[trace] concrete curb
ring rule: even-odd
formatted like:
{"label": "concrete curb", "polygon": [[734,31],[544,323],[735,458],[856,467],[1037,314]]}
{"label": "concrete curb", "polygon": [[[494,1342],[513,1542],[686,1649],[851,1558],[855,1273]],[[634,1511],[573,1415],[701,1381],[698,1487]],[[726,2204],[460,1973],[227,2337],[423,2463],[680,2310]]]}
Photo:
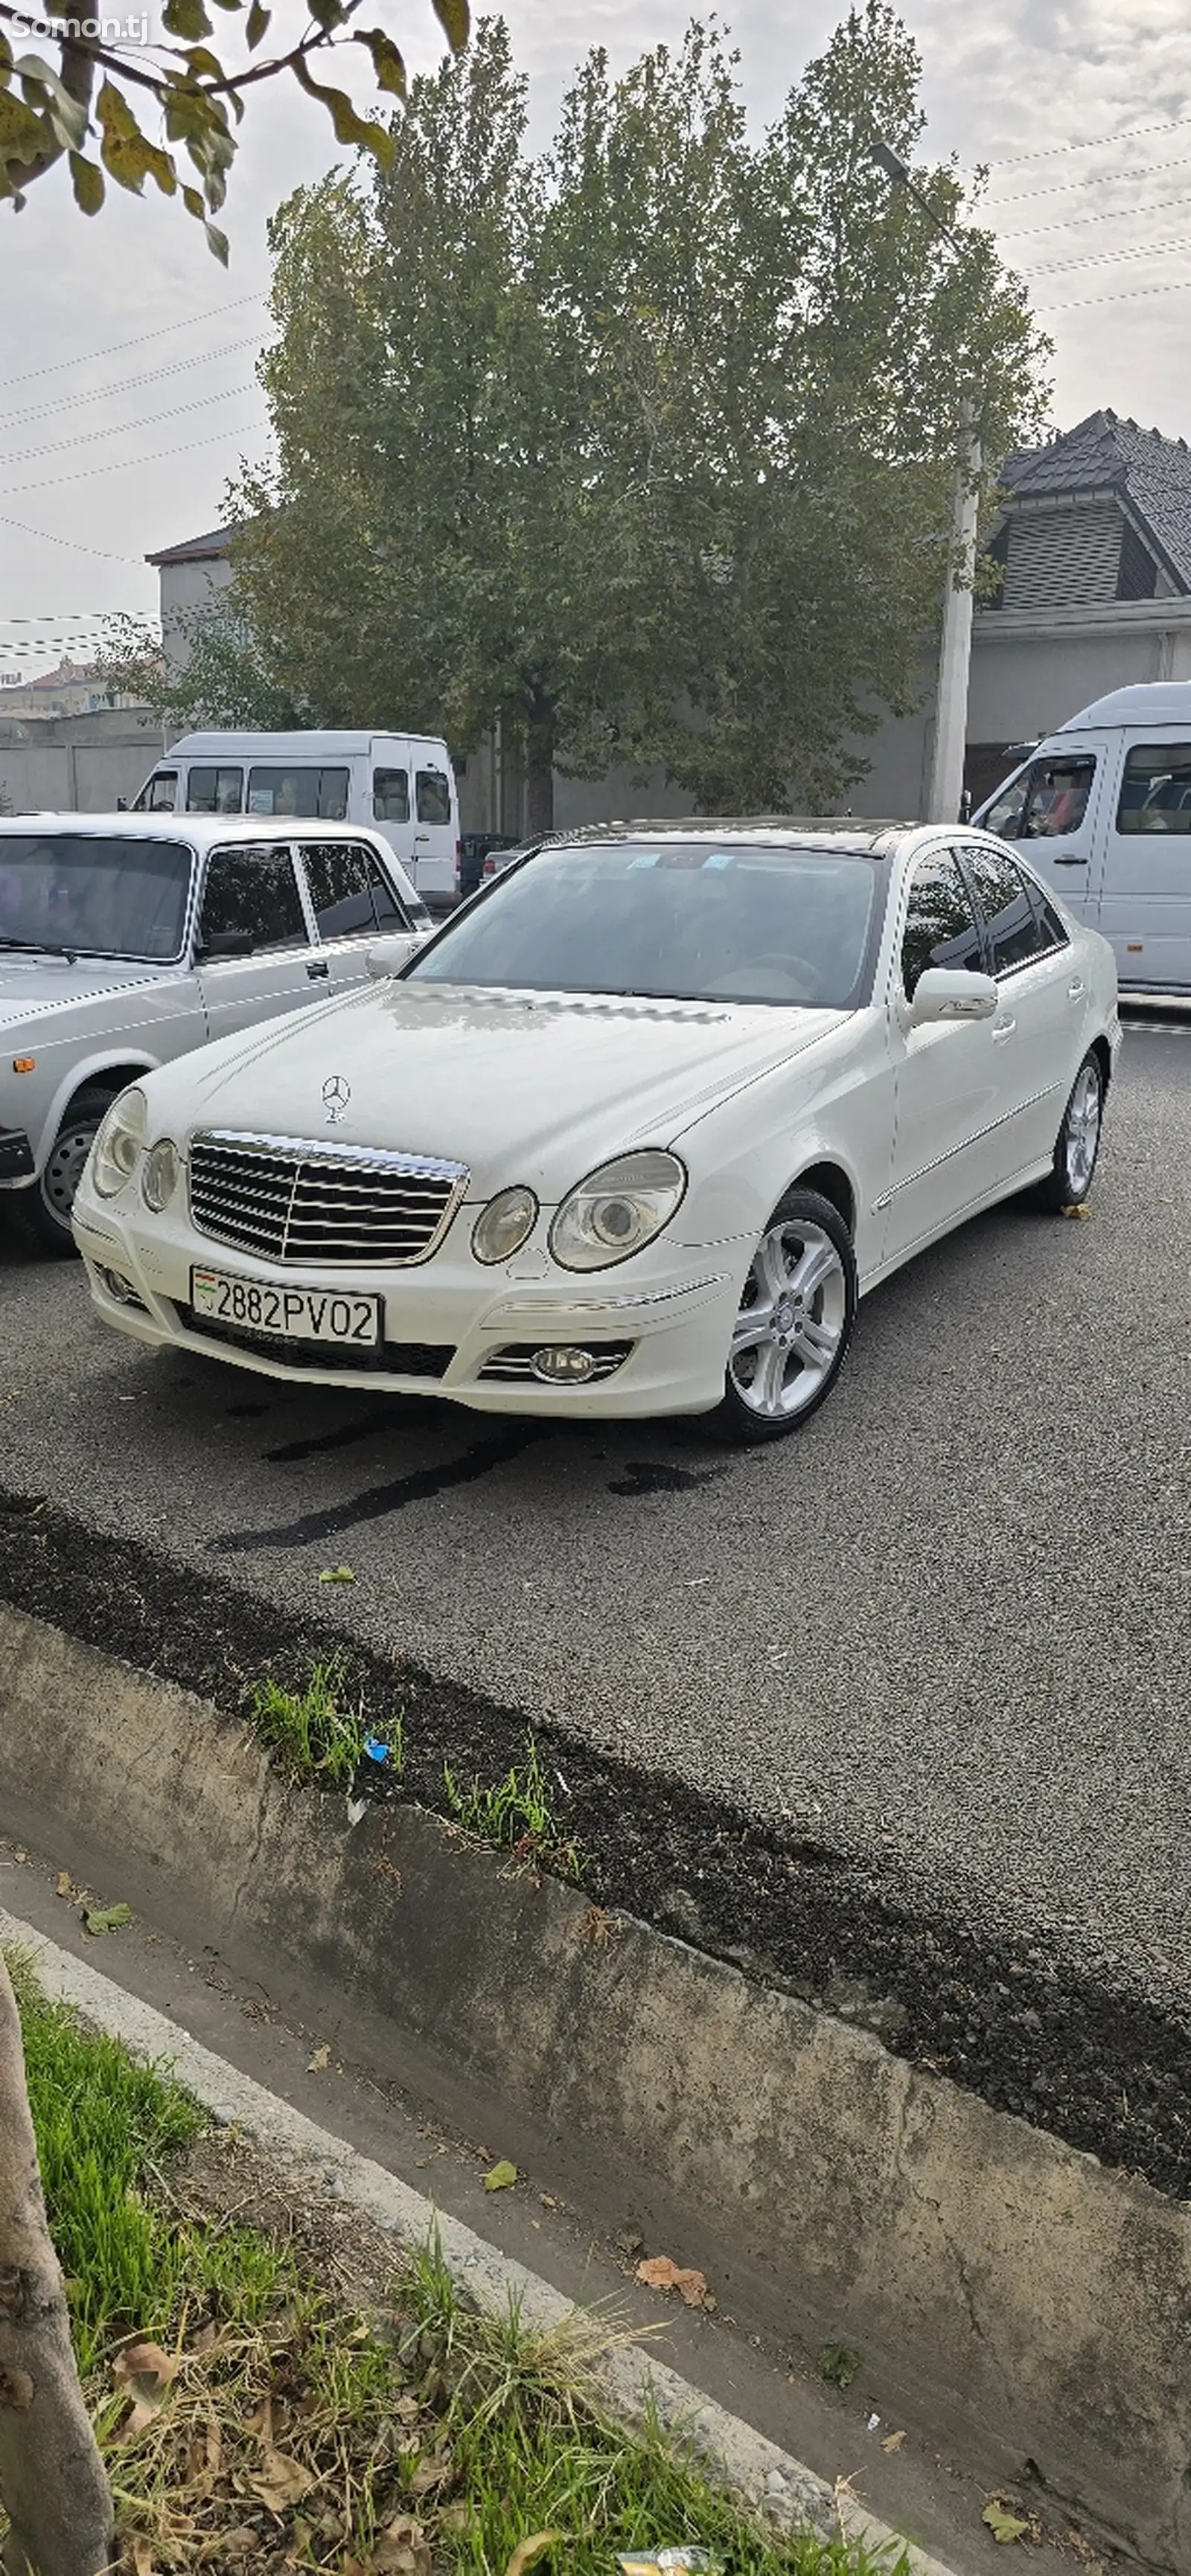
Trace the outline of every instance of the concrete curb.
{"label": "concrete curb", "polygon": [[371,2034],[391,2065],[410,2049],[501,2099],[513,2156],[582,2139],[585,2156],[666,2194],[684,2229],[774,2291],[786,2324],[806,2343],[841,2337],[862,2347],[898,2408],[929,2411],[957,2450],[981,2443],[1011,2484],[1035,2476],[1051,2499],[1098,2518],[1158,2572],[1191,2566],[1191,2210],[887,2051],[875,2038],[625,1915],[605,1916],[561,1881],[511,1869],[409,1803],[374,1808],[349,1832],[342,1799],[286,1788],[256,1739],[209,1704],[0,1602],[0,1792],[11,1830],[60,1851],[69,1840],[145,1914],[216,1948],[232,1974],[263,1978],[279,2005],[299,2012],[317,1987],[330,2015]]}
{"label": "concrete curb", "polygon": [[[487,2311],[506,2314],[514,2304],[527,2325],[543,2333],[562,2326],[575,2311],[551,2286],[394,2176],[192,2039],[173,2022],[1,1909],[0,1944],[29,1958],[44,1991],[126,2046],[139,2060],[167,2067],[221,2125],[236,2126],[313,2195],[329,2190],[410,2248],[424,2245],[436,2231],[450,2275]],[[842,2492],[837,2496],[805,2467],[648,2354],[629,2346],[605,2355],[593,2373],[600,2395],[616,2419],[631,2428],[641,2425],[650,2409],[691,2444],[717,2481],[782,2530],[806,2526],[826,2537],[840,2531],[904,2561],[910,2576],[951,2576],[951,2570],[906,2543]]]}

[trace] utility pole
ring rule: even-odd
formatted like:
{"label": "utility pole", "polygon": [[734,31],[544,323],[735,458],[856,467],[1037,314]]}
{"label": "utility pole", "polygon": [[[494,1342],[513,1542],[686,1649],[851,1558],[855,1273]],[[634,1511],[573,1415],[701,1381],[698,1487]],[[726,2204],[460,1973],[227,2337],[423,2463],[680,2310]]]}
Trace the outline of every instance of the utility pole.
{"label": "utility pole", "polygon": [[[972,399],[965,397],[960,406],[938,676],[933,749],[926,821],[949,823],[959,819],[962,795],[969,691],[979,491],[982,461]],[[907,164],[882,140],[872,142],[868,155],[895,185],[905,188],[928,214],[939,233],[955,243],[955,228],[940,222],[927,196],[917,185]]]}
{"label": "utility pole", "polygon": [[973,595],[981,457],[971,400],[962,403],[953,490],[952,528],[943,611],[930,787],[926,821],[952,823],[959,818],[963,787],[974,599]]}

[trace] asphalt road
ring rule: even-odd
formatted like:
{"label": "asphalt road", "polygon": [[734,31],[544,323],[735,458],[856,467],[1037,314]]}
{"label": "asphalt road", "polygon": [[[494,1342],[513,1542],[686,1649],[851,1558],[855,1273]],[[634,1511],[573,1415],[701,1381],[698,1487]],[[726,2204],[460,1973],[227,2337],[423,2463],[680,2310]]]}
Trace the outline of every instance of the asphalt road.
{"label": "asphalt road", "polygon": [[[829,1405],[800,1436],[762,1453],[723,1453],[690,1426],[543,1427],[322,1389],[290,1390],[212,1362],[145,1353],[95,1324],[77,1267],[39,1259],[0,1225],[0,1481],[304,1614],[329,1604],[345,1629],[546,1718],[643,1768],[668,1771],[762,1819],[780,1817],[983,1927],[1029,1926],[1074,1961],[1185,2009],[1191,1992],[1188,1443],[1191,1373],[1191,1027],[1160,1026],[1128,1035],[1090,1219],[1069,1223],[1008,1206],[953,1237],[866,1301],[847,1371]],[[319,1569],[347,1564],[355,1585],[318,1589]]]}

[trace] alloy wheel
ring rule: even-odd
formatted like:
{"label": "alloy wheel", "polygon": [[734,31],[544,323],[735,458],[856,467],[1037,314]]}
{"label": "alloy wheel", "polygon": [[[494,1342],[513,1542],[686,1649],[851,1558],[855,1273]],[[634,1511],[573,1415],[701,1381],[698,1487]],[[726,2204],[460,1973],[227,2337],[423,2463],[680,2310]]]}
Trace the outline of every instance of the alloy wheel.
{"label": "alloy wheel", "polygon": [[796,1415],[816,1398],[836,1363],[848,1317],[848,1287],[840,1251],[824,1229],[802,1220],[775,1223],[761,1239],[750,1267],[730,1347],[727,1373],[742,1403],[760,1417],[776,1421]]}

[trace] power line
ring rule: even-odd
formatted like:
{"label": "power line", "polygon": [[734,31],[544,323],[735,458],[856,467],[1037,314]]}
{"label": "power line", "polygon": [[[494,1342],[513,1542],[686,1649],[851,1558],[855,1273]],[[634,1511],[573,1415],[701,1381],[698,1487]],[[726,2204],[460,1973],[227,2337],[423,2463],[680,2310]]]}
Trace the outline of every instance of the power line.
{"label": "power line", "polygon": [[54,544],[72,551],[81,552],[93,558],[132,566],[141,571],[145,566],[145,557],[130,558],[58,536],[51,532],[33,528],[0,513],[0,524],[33,539]]}
{"label": "power line", "polygon": [[1086,215],[1071,217],[1058,222],[1002,230],[999,226],[994,226],[998,240],[1003,241],[1043,235],[1082,227],[1089,224],[1119,223],[1135,211],[1143,215],[1164,215],[1169,207],[1191,204],[1191,198],[1185,197],[1166,198],[1160,206],[1138,210],[1113,208],[1102,208]]}
{"label": "power line", "polygon": [[[186,455],[201,447],[249,434],[256,424],[249,423],[230,427],[205,438],[168,451],[160,451],[149,457],[123,460],[112,464],[81,470],[77,473],[45,480],[28,486],[8,487],[8,497],[45,489],[58,488],[116,471],[127,470],[144,470],[178,455]],[[118,560],[144,560],[140,559],[112,558]],[[5,520],[2,524],[17,524]]]}
{"label": "power line", "polygon": [[214,351],[98,389],[84,393],[70,394],[16,413],[0,413],[0,428],[17,425],[86,404],[109,400],[181,372],[218,364],[222,359],[247,347],[259,346],[259,334],[254,334]]}
{"label": "power line", "polygon": [[1028,163],[1145,138],[1153,134],[1181,129],[1191,125],[1191,116],[1182,116],[1154,123],[1143,128],[1128,129],[1059,146],[1047,147],[1017,155],[994,157],[982,165],[989,168],[1021,166]]}
{"label": "power line", "polygon": [[1052,261],[1031,265],[1022,264],[1025,277],[1044,277],[1055,276],[1088,266],[1117,264],[1126,261],[1143,260],[1185,253],[1191,246],[1191,240],[1185,236],[1166,241],[1086,254],[1070,260]]}
{"label": "power line", "polygon": [[41,444],[25,451],[8,451],[0,453],[0,466],[6,466],[58,453],[82,444],[95,443],[136,433],[143,427],[184,415],[254,391],[252,386],[239,385],[187,404],[173,407],[159,414],[143,416],[127,424],[118,425],[49,444]]}
{"label": "power line", "polygon": [[1105,304],[1139,300],[1146,297],[1191,289],[1191,275],[1146,288],[1126,290],[1106,295],[1051,304],[1038,304],[1034,309],[1039,313],[1072,311]]}
{"label": "power line", "polygon": [[254,304],[264,304],[267,300],[264,295],[258,294],[235,299],[208,312],[120,343],[14,377],[6,377],[8,388],[77,366],[95,363],[100,359],[121,354],[128,349],[141,346],[178,331],[197,327],[226,312]]}
{"label": "power line", "polygon": [[1018,191],[1005,200],[1005,208],[1010,211],[1023,204],[1085,188],[1137,184],[1141,181],[1173,170],[1186,171],[1187,162],[1184,156],[1165,164],[1148,164],[1145,168],[1113,172],[1090,171],[1066,181],[1057,183],[1038,190]]}

